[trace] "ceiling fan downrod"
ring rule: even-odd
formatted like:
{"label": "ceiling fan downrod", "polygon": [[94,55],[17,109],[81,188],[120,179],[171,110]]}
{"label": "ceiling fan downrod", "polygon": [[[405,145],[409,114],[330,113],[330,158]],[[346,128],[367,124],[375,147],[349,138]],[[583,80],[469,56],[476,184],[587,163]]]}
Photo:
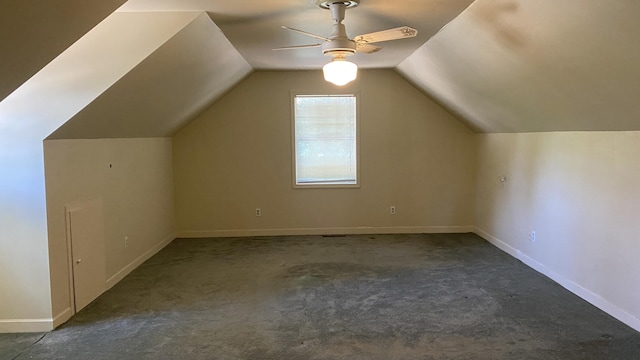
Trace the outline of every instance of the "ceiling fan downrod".
{"label": "ceiling fan downrod", "polygon": [[329,41],[322,44],[323,54],[334,56],[343,56],[341,57],[352,55],[356,52],[356,43],[352,40],[348,38],[345,25],[341,23],[345,18],[346,9],[350,7],[354,7],[358,5],[359,1],[343,1],[335,0],[322,2],[319,6],[322,8],[327,8],[331,11],[331,15],[334,22],[332,29],[332,34]]}

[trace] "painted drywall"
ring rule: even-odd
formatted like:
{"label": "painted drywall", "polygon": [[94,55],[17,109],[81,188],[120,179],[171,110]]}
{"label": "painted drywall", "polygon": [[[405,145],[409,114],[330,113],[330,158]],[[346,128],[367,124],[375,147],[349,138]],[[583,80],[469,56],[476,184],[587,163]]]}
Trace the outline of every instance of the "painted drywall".
{"label": "painted drywall", "polygon": [[[49,279],[48,249],[45,192],[44,165],[42,142],[46,137],[196,17],[198,13],[115,13],[95,28],[3,100],[0,104],[0,250],[0,332],[15,331],[41,331],[51,329],[52,323],[51,294]],[[105,34],[121,34],[116,41],[109,41]]]}
{"label": "painted drywall", "polygon": [[[640,249],[640,224],[637,219],[640,212],[640,164],[637,159],[640,152],[640,132],[558,132],[553,133],[494,134],[478,135],[478,175],[476,215],[479,232],[497,245],[624,322],[640,331],[640,262],[636,259]],[[529,239],[529,231],[536,231],[535,242]],[[499,176],[507,176],[503,187],[499,180]]]}
{"label": "painted drywall", "polygon": [[[172,142],[170,138],[148,138],[144,139],[52,140],[44,141],[47,200],[47,209],[53,316],[65,319],[70,308],[65,206],[84,201],[101,198],[103,206],[106,270],[108,286],[112,286],[140,263],[173,239],[175,223],[174,218],[172,154]],[[125,247],[124,236],[128,237],[128,247]]]}
{"label": "painted drywall", "polygon": [[[281,29],[282,24],[322,36],[330,36],[332,20],[329,11],[318,8],[318,1],[295,0],[260,1],[198,0],[129,0],[118,11],[168,12],[197,11],[207,12],[246,61],[255,69],[283,70],[320,69],[327,61],[318,48],[300,49],[293,51],[271,51],[276,47],[317,43],[313,39],[303,35]],[[347,11],[345,22],[348,34],[352,37],[405,25],[416,27],[420,32],[413,38],[405,38],[401,41],[389,41],[381,44],[384,49],[373,56],[366,54],[356,54],[353,58],[361,68],[387,68],[395,66],[403,59],[408,56],[469,5],[474,0],[385,1],[369,0],[361,3],[358,7]]]}
{"label": "painted drywall", "polygon": [[75,0],[50,0],[46,1],[32,0],[4,0],[0,6],[0,53],[2,57],[0,64],[0,101],[33,75],[126,1],[122,0],[105,0],[97,1]]}
{"label": "painted drywall", "polygon": [[414,83],[467,121],[475,129],[486,133],[510,132],[622,130],[627,131],[640,131],[640,103],[636,100],[640,92],[640,47],[636,45],[640,34],[640,22],[636,19],[640,9],[639,1],[567,0],[478,0],[421,47],[399,64],[398,70]]}
{"label": "painted drywall", "polygon": [[159,137],[171,136],[181,127],[193,119],[252,71],[250,67],[211,20],[207,14],[202,12],[135,67],[48,137],[52,139],[122,138]]}
{"label": "painted drywall", "polygon": [[[368,70],[360,72],[358,80],[342,88],[327,84],[319,71],[261,71],[255,72],[174,136],[174,156],[177,234],[185,237],[262,234],[371,232],[463,231],[473,224],[474,178],[474,140],[472,131],[391,70]],[[320,94],[330,94],[338,92],[359,92],[360,110],[360,163],[361,187],[357,189],[292,189],[291,90]],[[390,205],[397,206],[397,215],[389,215]],[[262,208],[262,216],[255,217],[255,208]]]}

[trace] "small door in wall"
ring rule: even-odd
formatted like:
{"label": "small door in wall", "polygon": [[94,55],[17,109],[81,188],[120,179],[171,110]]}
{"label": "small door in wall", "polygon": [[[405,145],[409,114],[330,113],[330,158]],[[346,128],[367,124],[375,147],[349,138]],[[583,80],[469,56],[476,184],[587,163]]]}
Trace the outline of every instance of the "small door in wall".
{"label": "small door in wall", "polygon": [[106,268],[102,203],[99,199],[67,206],[67,218],[68,222],[72,277],[72,293],[75,305],[75,312],[79,311],[101,295],[106,289]]}

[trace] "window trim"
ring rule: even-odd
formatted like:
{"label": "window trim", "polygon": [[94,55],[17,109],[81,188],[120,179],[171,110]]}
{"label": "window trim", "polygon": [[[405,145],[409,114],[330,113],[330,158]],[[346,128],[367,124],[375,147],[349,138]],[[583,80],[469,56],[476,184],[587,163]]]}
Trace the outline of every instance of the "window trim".
{"label": "window trim", "polygon": [[[290,90],[290,111],[291,133],[291,145],[292,149],[291,160],[292,168],[291,166],[292,186],[295,189],[343,188],[361,188],[361,173],[360,175],[361,163],[360,128],[360,91],[335,92],[327,93],[323,91],[308,91]],[[324,184],[314,183],[301,184],[297,183],[296,164],[297,145],[295,129],[296,118],[295,109],[295,100],[296,96],[315,96],[320,97],[343,96],[354,96],[356,100],[356,126],[355,130],[356,148],[356,180],[355,184],[337,183],[328,183]]]}

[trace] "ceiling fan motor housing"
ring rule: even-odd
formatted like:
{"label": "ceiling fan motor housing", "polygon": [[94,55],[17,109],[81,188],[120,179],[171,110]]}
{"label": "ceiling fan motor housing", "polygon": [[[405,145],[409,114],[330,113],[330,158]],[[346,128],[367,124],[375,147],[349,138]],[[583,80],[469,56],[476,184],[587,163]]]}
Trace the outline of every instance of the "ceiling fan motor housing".
{"label": "ceiling fan motor housing", "polygon": [[340,43],[343,41],[337,41],[333,40],[323,43],[322,46],[323,54],[325,55],[334,56],[339,55],[344,56],[349,56],[355,54],[356,50],[356,46],[354,42],[347,40],[344,44],[336,45],[336,43]]}
{"label": "ceiling fan motor housing", "polygon": [[337,22],[333,26],[332,34],[329,41],[324,42],[322,45],[323,54],[327,55],[342,54],[345,56],[354,54],[356,51],[356,43],[352,40],[347,37],[346,30],[345,26],[341,23]]}

